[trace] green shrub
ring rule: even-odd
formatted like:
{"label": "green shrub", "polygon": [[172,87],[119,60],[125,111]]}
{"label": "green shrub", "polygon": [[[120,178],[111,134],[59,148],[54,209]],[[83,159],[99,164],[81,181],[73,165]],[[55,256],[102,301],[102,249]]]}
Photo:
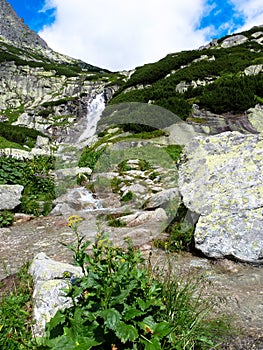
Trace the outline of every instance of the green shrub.
{"label": "green shrub", "polygon": [[40,132],[34,129],[19,126],[11,125],[6,122],[2,122],[1,125],[0,132],[0,136],[4,137],[6,139],[11,142],[15,142],[21,145],[26,145],[32,148],[35,144],[38,135],[39,136],[45,136]]}
{"label": "green shrub", "polygon": [[126,225],[126,223],[122,221],[118,218],[114,219],[113,219],[109,221],[108,220],[108,225],[112,227],[125,227]]}
{"label": "green shrub", "polygon": [[[235,112],[242,112],[255,105],[258,100],[254,96],[262,97],[262,73],[255,76],[242,77],[245,68],[253,64],[262,64],[262,49],[261,45],[254,41],[248,41],[241,45],[228,48],[215,49],[213,48],[202,51],[185,51],[167,56],[155,63],[148,64],[142,67],[137,67],[134,73],[131,77],[114,95],[109,105],[127,102],[138,102],[149,103],[160,106],[172,112],[181,119],[186,120],[189,116],[191,112],[191,103],[200,103],[201,106],[216,113]],[[187,92],[181,93],[176,91],[176,86],[181,82],[191,83],[198,80],[207,81],[208,77],[209,83],[204,86],[200,85],[197,87],[188,87]],[[208,57],[195,63],[193,60],[200,57],[205,54]],[[254,33],[254,29],[244,33]],[[128,90],[131,86],[133,90]]]}
{"label": "green shrub", "polygon": [[77,218],[70,222],[77,235],[77,245],[68,247],[74,252],[74,258],[77,265],[81,266],[85,276],[68,281],[69,286],[66,295],[72,299],[73,306],[64,310],[58,311],[47,325],[46,330],[46,337],[39,341],[39,349],[62,349],[67,350],[78,349],[103,349],[134,350],[211,349],[219,337],[219,324],[210,320],[206,321],[209,305],[208,301],[201,297],[200,286],[200,281],[189,280],[177,277],[172,274],[171,265],[168,257],[168,270],[161,276],[155,275],[149,262],[148,266],[140,254],[129,241],[125,250],[113,246],[106,236],[98,235],[92,250],[92,256],[84,252],[91,242],[83,242],[77,231]]}
{"label": "green shrub", "polygon": [[21,206],[17,209],[29,214],[38,215],[48,213],[47,208],[52,206],[44,203],[42,210],[40,203],[51,202],[55,197],[55,187],[54,180],[50,172],[54,167],[54,158],[45,156],[36,157],[33,159],[21,160],[10,157],[4,157],[0,157],[0,184],[19,184],[24,186],[21,201]]}
{"label": "green shrub", "polygon": [[179,159],[183,148],[181,147],[183,146],[177,145],[169,145],[164,148],[168,154],[173,160],[173,161],[177,162]]}
{"label": "green shrub", "polygon": [[132,200],[132,198],[133,200],[135,196],[133,192],[132,191],[128,191],[126,194],[121,197],[121,202],[128,202]]}
{"label": "green shrub", "polygon": [[6,210],[2,210],[4,211],[0,211],[0,227],[6,227],[12,225],[12,224],[14,220],[14,213],[12,211]]}
{"label": "green shrub", "polygon": [[23,146],[15,142],[10,141],[5,138],[1,136],[0,137],[0,149],[9,148],[19,149],[23,149]]}
{"label": "green shrub", "polygon": [[101,156],[104,152],[106,148],[105,147],[100,149],[101,150],[95,150],[94,148],[90,147],[86,147],[82,153],[79,160],[78,165],[80,167],[88,167],[93,170],[94,170],[95,167],[97,162]]}

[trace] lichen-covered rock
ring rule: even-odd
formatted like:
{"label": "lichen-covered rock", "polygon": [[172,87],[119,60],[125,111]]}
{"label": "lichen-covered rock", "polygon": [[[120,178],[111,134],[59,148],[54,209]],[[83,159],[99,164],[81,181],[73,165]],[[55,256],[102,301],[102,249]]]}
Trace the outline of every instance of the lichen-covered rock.
{"label": "lichen-covered rock", "polygon": [[227,48],[235,46],[242,44],[248,40],[248,38],[246,36],[242,35],[236,35],[229,37],[224,40],[221,45],[223,48]]}
{"label": "lichen-covered rock", "polygon": [[263,67],[263,65],[261,64],[257,65],[252,65],[248,67],[244,70],[245,75],[258,75],[261,71],[262,73]]}
{"label": "lichen-covered rock", "polygon": [[179,175],[179,188],[186,206],[192,211],[200,215],[196,226],[195,237],[196,247],[209,257],[217,257],[230,256],[243,261],[256,262],[263,262],[263,242],[262,238],[263,230],[263,141],[262,135],[244,135],[237,132],[227,132],[222,134],[206,137],[196,137],[185,147],[184,158],[180,164]]}
{"label": "lichen-covered rock", "polygon": [[60,309],[64,309],[72,305],[71,299],[65,296],[63,289],[67,289],[71,282],[72,278],[81,277],[82,275],[81,268],[65,263],[58,262],[49,258],[45,253],[38,253],[35,257],[29,269],[29,273],[33,276],[34,285],[33,300],[33,318],[35,322],[33,325],[33,333],[36,337],[44,335],[45,325],[55,314]]}
{"label": "lichen-covered rock", "polygon": [[24,187],[21,185],[0,185],[0,210],[4,210],[6,209],[11,210],[13,209],[21,203],[20,200]]}
{"label": "lichen-covered rock", "polygon": [[249,122],[250,122],[257,131],[262,133],[263,131],[263,105],[258,104],[253,108],[251,108],[247,111],[249,112],[248,117]]}
{"label": "lichen-covered rock", "polygon": [[177,201],[179,204],[180,200],[180,196],[179,191],[177,187],[173,188],[165,189],[157,193],[152,195],[147,202],[145,208],[146,209],[165,208],[169,203]]}

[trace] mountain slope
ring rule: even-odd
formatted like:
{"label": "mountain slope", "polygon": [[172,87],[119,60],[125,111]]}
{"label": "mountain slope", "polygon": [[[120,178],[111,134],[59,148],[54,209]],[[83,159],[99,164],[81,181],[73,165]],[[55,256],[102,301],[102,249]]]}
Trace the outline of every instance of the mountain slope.
{"label": "mountain slope", "polygon": [[262,72],[263,62],[262,48],[263,40],[263,27],[255,27],[248,31],[213,41],[208,45],[197,50],[186,51],[170,54],[156,63],[152,63],[136,68],[130,78],[118,91],[114,96],[111,103],[130,102],[143,102],[156,104],[170,110],[185,120],[191,115],[193,104],[198,104],[200,107],[215,113],[226,113],[230,112],[234,114],[241,113],[258,103],[263,101],[263,76]]}
{"label": "mountain slope", "polygon": [[25,25],[22,19],[18,16],[9,3],[5,0],[0,0],[0,19],[1,17],[0,26],[0,37],[1,37],[16,45],[18,47],[26,46],[30,47],[34,47],[36,46],[44,48],[48,48],[47,43],[41,38],[39,36],[36,32],[32,31],[29,27]]}
{"label": "mountain slope", "polygon": [[[46,42],[36,33],[28,28],[6,0],[0,0],[0,121],[10,124],[15,123],[21,126],[36,128],[44,133],[53,125],[60,130],[61,124],[65,130],[65,125],[72,126],[76,120],[86,116],[88,105],[96,93],[102,93],[107,85],[117,79],[120,74],[113,74],[107,70],[89,64],[82,61],[56,52],[49,48]],[[3,136],[4,125],[0,130],[0,136]],[[5,131],[5,138],[13,134]],[[8,141],[16,141],[12,139]]]}

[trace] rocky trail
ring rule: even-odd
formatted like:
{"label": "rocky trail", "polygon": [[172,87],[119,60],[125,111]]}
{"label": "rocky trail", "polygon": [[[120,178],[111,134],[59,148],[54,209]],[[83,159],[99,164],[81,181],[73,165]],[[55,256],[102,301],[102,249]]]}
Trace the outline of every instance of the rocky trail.
{"label": "rocky trail", "polygon": [[[263,350],[263,342],[263,267],[240,263],[225,259],[211,260],[189,253],[171,254],[172,265],[178,275],[193,276],[204,275],[204,293],[212,298],[215,308],[215,312],[228,315],[235,328],[239,333],[230,341],[225,343],[225,349],[254,349]],[[20,266],[24,263],[31,260],[38,252],[44,252],[50,257],[58,261],[72,263],[72,253],[60,243],[70,244],[75,242],[74,232],[67,226],[66,218],[50,216],[37,218],[24,222],[18,222],[11,227],[0,229],[0,238],[2,243],[0,249],[1,258],[0,275],[3,289],[10,275],[16,273]],[[167,267],[167,258],[164,251],[154,248],[151,241],[136,237],[130,237],[136,240],[138,248],[141,249],[146,258],[152,253],[152,267]],[[80,226],[80,232],[85,235],[85,238],[92,241],[97,233],[96,217],[89,212]],[[117,230],[114,234],[115,243],[118,245]]]}

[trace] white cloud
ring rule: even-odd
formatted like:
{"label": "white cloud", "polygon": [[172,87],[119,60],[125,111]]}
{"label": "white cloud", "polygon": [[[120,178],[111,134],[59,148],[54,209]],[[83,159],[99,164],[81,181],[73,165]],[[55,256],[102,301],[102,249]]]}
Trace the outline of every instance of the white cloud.
{"label": "white cloud", "polygon": [[[116,0],[47,0],[44,9],[55,8],[56,20],[52,25],[46,26],[39,34],[46,40],[50,47],[57,51],[82,60],[91,64],[112,70],[130,69],[143,64],[156,61],[169,53],[184,50],[197,48],[206,43],[215,36],[219,28],[215,28],[212,21],[206,28],[198,29],[203,16],[208,16],[213,9],[213,4],[207,0],[134,0],[130,1]],[[248,27],[258,24],[262,15],[261,0],[228,0],[235,5],[237,16],[245,17]],[[222,29],[225,24],[224,13],[222,13]],[[231,19],[226,27],[230,29],[235,25],[230,25]]]}
{"label": "white cloud", "polygon": [[56,7],[56,21],[50,26],[46,26],[39,34],[48,42],[49,46],[55,50],[83,60],[95,65],[113,70],[130,69],[148,62],[155,61],[169,53],[185,49],[196,48],[204,43],[207,34],[207,30],[195,30],[199,23],[203,13],[205,0],[134,0],[130,1],[116,0],[98,0],[94,1],[84,0],[47,0],[45,8]]}
{"label": "white cloud", "polygon": [[263,11],[262,0],[230,0],[231,3],[235,6],[236,14],[236,15],[240,15],[244,18],[245,24],[239,29],[242,30],[249,29],[254,26],[263,25]]}

